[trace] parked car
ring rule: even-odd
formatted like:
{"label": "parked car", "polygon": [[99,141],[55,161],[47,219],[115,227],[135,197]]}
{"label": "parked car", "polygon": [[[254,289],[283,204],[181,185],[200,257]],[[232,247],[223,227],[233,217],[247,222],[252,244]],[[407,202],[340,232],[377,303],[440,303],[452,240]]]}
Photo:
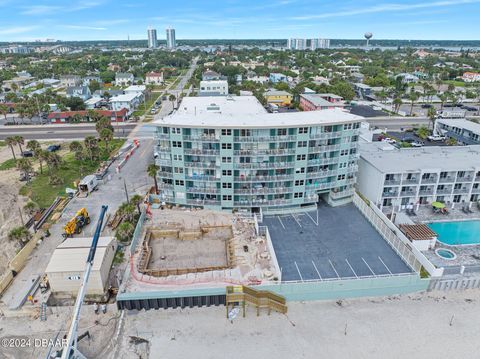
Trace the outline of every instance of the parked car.
{"label": "parked car", "polygon": [[445,136],[435,135],[431,135],[426,138],[430,141],[443,141],[447,138]]}
{"label": "parked car", "polygon": [[395,144],[397,141],[394,139],[387,137],[386,137],[380,141],[385,142],[386,142],[390,144]]}
{"label": "parked car", "polygon": [[479,110],[477,108],[472,106],[468,106],[464,105],[463,107],[462,105],[462,109],[464,109],[468,111],[471,111],[474,112]]}
{"label": "parked car", "polygon": [[424,108],[430,108],[433,106],[430,104],[422,104],[421,107]]}
{"label": "parked car", "polygon": [[55,152],[57,151],[62,147],[58,144],[53,144],[55,145],[51,145],[47,147],[47,151],[50,152]]}
{"label": "parked car", "polygon": [[410,143],[410,144],[416,141],[415,139],[410,137],[405,137],[407,138],[403,138],[402,141],[405,142]]}
{"label": "parked car", "polygon": [[25,151],[23,151],[21,155],[23,156],[21,157],[33,157],[33,151],[29,150]]}
{"label": "parked car", "polygon": [[423,147],[424,145],[424,143],[420,141],[414,141],[409,144],[413,147]]}

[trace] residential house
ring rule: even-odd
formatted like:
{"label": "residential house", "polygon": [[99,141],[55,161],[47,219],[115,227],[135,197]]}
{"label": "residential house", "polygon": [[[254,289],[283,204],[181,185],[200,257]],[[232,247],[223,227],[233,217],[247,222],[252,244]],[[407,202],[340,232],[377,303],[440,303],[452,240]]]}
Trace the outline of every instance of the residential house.
{"label": "residential house", "polygon": [[222,80],[226,80],[227,78],[214,71],[210,70],[206,70],[202,75],[202,79],[203,81]]}
{"label": "residential house", "polygon": [[362,99],[365,99],[371,96],[372,94],[372,88],[368,85],[361,83],[355,83],[354,85],[353,83],[355,94],[356,92],[356,96]]}
{"label": "residential house", "polygon": [[80,86],[82,82],[81,77],[77,75],[63,75],[65,76],[60,76],[60,82],[63,87],[73,87]]}
{"label": "residential house", "polygon": [[466,82],[470,83],[471,82],[479,82],[480,80],[480,73],[470,72],[465,72],[462,77],[463,81]]}
{"label": "residential house", "polygon": [[274,90],[270,90],[264,93],[264,99],[265,97],[267,103],[270,104],[274,104],[278,106],[283,107],[290,106],[293,98],[292,94],[289,93],[285,91]]}
{"label": "residential house", "polygon": [[300,107],[305,111],[313,111],[330,109],[339,108],[343,108],[346,106],[344,102],[342,97],[332,94],[300,94]]}
{"label": "residential house", "polygon": [[401,73],[395,76],[396,79],[401,78],[402,83],[407,84],[416,83],[419,81],[419,77],[416,76],[412,74],[406,73]]}
{"label": "residential house", "polygon": [[86,86],[77,86],[73,87],[67,87],[66,94],[67,97],[78,97],[85,101],[91,98],[91,94],[90,89]]}
{"label": "residential house", "polygon": [[269,81],[273,83],[273,84],[281,82],[283,82],[287,83],[288,81],[288,80],[287,76],[281,73],[270,73],[269,77]]}
{"label": "residential house", "polygon": [[128,115],[131,115],[135,110],[143,101],[143,95],[137,92],[135,93],[131,93],[120,95],[115,96],[110,99],[111,109],[115,111],[119,111],[126,108]]}
{"label": "residential house", "polygon": [[128,86],[133,84],[134,82],[134,75],[131,73],[122,73],[118,72],[115,76],[115,84],[118,86]]}
{"label": "residential house", "polygon": [[164,77],[163,72],[150,72],[146,74],[145,79],[145,84],[150,85],[161,85],[164,81]]}
{"label": "residential house", "polygon": [[200,96],[223,96],[228,95],[229,92],[228,81],[224,80],[216,80],[204,81],[204,80],[200,82],[200,88],[198,94]]}
{"label": "residential house", "polygon": [[[90,122],[91,120],[88,116],[88,111],[64,111],[62,112],[51,112],[48,116],[49,121],[54,124],[63,123],[69,123],[75,115],[80,115],[82,119],[81,122]],[[122,109],[117,111],[107,110],[93,110],[97,113],[101,115],[111,119],[112,122],[123,122],[127,121],[129,117],[127,109]]]}
{"label": "residential house", "polygon": [[91,86],[89,85],[93,82],[95,82],[101,85],[103,82],[99,76],[87,76],[83,78],[82,83],[83,81],[83,86]]}

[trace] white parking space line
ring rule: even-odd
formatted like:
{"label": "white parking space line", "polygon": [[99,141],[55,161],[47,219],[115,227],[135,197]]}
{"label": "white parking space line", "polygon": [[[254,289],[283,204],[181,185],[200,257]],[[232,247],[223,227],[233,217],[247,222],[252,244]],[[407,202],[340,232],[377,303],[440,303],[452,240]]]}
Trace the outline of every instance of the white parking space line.
{"label": "white parking space line", "polygon": [[368,264],[363,257],[361,258],[371,272],[375,277],[376,275],[375,273]]}
{"label": "white parking space line", "polygon": [[336,274],[339,279],[340,277],[337,271],[333,265],[333,264],[330,259],[328,260],[332,268]]}
{"label": "white parking space line", "polygon": [[358,277],[355,271],[347,259],[345,259],[346,262],[352,271],[356,278],[358,278]]}
{"label": "white parking space line", "polygon": [[294,263],[295,265],[301,280],[303,283],[303,278],[299,269],[298,265],[297,264],[295,260]]}
{"label": "white parking space line", "polygon": [[278,219],[284,230],[286,229],[284,225],[279,216],[277,216]]}
{"label": "white parking space line", "polygon": [[320,279],[323,280],[323,278],[322,278],[318,269],[316,266],[315,262],[312,260],[312,264],[314,267]]}
{"label": "white parking space line", "polygon": [[393,274],[388,267],[381,258],[379,255],[378,258],[380,260],[387,270],[391,275]]}
{"label": "white parking space line", "polygon": [[298,219],[297,220],[297,216],[292,214],[293,215],[291,215],[300,227],[302,228],[302,227]]}
{"label": "white parking space line", "polygon": [[308,212],[306,212],[307,215],[317,227],[318,225],[318,219],[317,222],[312,218]]}

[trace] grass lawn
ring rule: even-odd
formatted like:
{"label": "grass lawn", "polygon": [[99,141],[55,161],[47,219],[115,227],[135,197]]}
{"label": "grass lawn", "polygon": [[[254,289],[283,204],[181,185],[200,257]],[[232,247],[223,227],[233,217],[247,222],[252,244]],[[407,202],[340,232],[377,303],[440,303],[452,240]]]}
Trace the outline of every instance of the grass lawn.
{"label": "grass lawn", "polygon": [[119,149],[125,141],[124,139],[116,139],[110,142],[111,151],[108,154],[104,149],[100,159],[101,160],[91,161],[88,159],[81,161],[77,161],[74,157],[74,153],[69,152],[63,156],[63,162],[57,173],[64,182],[60,185],[49,185],[49,177],[44,165],[44,173],[36,176],[30,183],[23,186],[20,190],[20,194],[27,196],[41,207],[48,208],[57,196],[64,196],[66,187],[74,188],[73,181],[82,179],[85,176],[93,173],[98,167],[101,161],[107,160],[110,154]]}
{"label": "grass lawn", "polygon": [[6,146],[6,145],[5,141],[0,141],[0,147]]}
{"label": "grass lawn", "polygon": [[465,82],[461,81],[449,80],[445,80],[444,83],[448,85],[451,84],[457,87],[464,87],[466,86]]}
{"label": "grass lawn", "polygon": [[14,159],[12,158],[10,159],[9,159],[0,164],[0,171],[8,170],[16,167],[16,163]]}

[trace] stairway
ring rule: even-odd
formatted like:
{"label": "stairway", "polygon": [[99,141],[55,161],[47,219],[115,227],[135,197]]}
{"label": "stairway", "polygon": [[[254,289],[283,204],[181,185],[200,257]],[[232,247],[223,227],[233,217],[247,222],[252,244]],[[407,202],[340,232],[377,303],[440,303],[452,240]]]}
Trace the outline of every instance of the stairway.
{"label": "stairway", "polygon": [[40,315],[40,320],[42,321],[46,321],[47,319],[47,315],[46,310],[47,312],[47,306],[46,302],[42,302],[41,306]]}
{"label": "stairway", "polygon": [[272,292],[268,291],[257,290],[247,286],[227,286],[226,291],[226,300],[227,318],[231,304],[234,308],[237,304],[241,304],[243,308],[243,315],[245,318],[245,307],[247,303],[254,305],[257,310],[257,317],[259,314],[260,308],[267,308],[269,315],[272,309],[283,314],[287,313],[287,307],[285,298]]}

